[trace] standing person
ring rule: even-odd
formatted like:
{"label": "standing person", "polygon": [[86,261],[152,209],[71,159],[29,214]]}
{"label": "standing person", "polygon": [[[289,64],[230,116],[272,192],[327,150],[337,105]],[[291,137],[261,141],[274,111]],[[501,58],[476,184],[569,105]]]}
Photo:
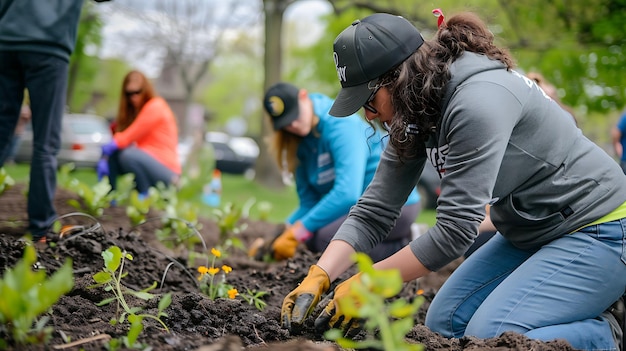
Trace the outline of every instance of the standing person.
{"label": "standing person", "polygon": [[[286,230],[273,241],[269,250],[275,259],[282,260],[293,256],[299,243],[304,242],[312,252],[322,252],[328,245],[337,229],[345,219],[350,209],[357,201],[371,180],[377,167],[384,144],[383,134],[372,125],[368,124],[361,116],[354,114],[340,120],[327,114],[333,102],[331,98],[318,93],[310,93],[289,83],[277,83],[268,89],[264,98],[264,106],[271,119],[275,131],[271,147],[276,159],[282,170],[294,174],[300,206],[288,217]],[[386,258],[407,244],[411,237],[411,224],[415,222],[420,209],[418,192],[413,189],[398,215],[394,218],[396,224],[388,237],[368,252],[374,262]]]}
{"label": "standing person", "polygon": [[[286,328],[301,324],[333,281],[354,263],[349,258],[356,251],[366,251],[386,236],[399,210],[418,179],[428,157],[443,175],[435,225],[394,255],[374,265],[375,269],[398,269],[405,282],[437,270],[463,254],[478,235],[478,228],[485,215],[485,204],[490,204],[490,215],[498,233],[465,260],[445,282],[428,308],[425,325],[446,337],[496,337],[509,330],[540,340],[566,339],[577,350],[615,350],[621,330],[607,308],[622,296],[626,287],[626,256],[623,250],[626,233],[626,177],[609,155],[582,134],[567,114],[531,80],[513,70],[513,59],[507,51],[494,45],[494,36],[475,14],[463,13],[442,21],[434,39],[425,42],[416,28],[404,18],[387,14],[375,14],[354,22],[334,41],[334,57],[342,88],[330,112],[334,116],[345,116],[364,106],[367,119],[390,124],[390,139],[374,179],[318,261],[301,284],[284,299],[280,320]],[[354,321],[337,308],[337,300],[348,294],[350,283],[360,279],[361,273],[336,286],[333,298],[314,322],[320,328],[336,327],[348,329]]]}
{"label": "standing person", "polygon": [[127,173],[133,173],[135,177],[136,188],[141,196],[146,196],[150,187],[154,186],[161,181],[164,185],[176,184],[181,173],[181,166],[177,152],[178,138],[178,130],[175,116],[165,100],[157,95],[151,83],[143,73],[133,70],[128,73],[123,80],[118,114],[114,124],[115,131],[112,141],[102,147],[102,156],[97,165],[98,179],[108,176],[112,189],[116,189],[116,180],[119,175]]}
{"label": "standing person", "polygon": [[626,155],[623,151],[626,145],[626,111],[620,118],[617,124],[611,128],[611,135],[614,151],[619,160],[620,165],[624,173],[626,173]]}
{"label": "standing person", "polygon": [[[33,133],[33,149],[28,196],[28,232],[34,241],[44,240],[56,217],[53,201],[56,190],[57,154],[60,147],[61,124],[65,103],[69,58],[75,47],[77,29],[83,0],[2,0],[0,4],[0,73],[0,155],[4,154],[18,121],[25,88],[28,89],[31,104]],[[5,161],[0,160],[0,168]]]}

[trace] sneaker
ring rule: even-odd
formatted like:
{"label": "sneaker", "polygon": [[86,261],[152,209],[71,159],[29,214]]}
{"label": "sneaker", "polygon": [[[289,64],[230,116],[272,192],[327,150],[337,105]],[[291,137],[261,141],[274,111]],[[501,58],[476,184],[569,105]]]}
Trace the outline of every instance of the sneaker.
{"label": "sneaker", "polygon": [[[624,299],[624,295],[615,302],[609,307],[608,311],[610,315],[614,318],[617,326],[619,330],[614,330],[614,336],[616,339],[617,346],[620,351],[624,350],[624,345],[626,345],[626,336],[624,332],[626,320],[626,309]],[[612,324],[612,328],[615,329],[613,325]],[[611,323],[610,318],[609,321]]]}

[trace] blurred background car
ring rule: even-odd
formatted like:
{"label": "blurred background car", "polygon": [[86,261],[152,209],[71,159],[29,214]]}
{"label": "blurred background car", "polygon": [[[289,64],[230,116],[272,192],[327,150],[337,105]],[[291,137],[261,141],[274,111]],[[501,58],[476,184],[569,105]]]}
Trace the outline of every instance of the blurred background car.
{"label": "blurred background car", "polygon": [[205,141],[211,145],[213,149],[215,160],[215,168],[224,173],[235,174],[242,174],[247,178],[251,180],[254,176],[256,161],[259,155],[260,150],[258,145],[254,139],[247,137],[232,136],[228,134],[220,132],[207,132],[205,135]]}
{"label": "blurred background car", "polygon": [[[74,163],[75,167],[80,168],[94,168],[101,155],[101,146],[111,141],[112,137],[109,124],[104,117],[88,114],[65,114],[62,121],[61,142],[60,150],[57,156],[58,166],[69,163]],[[32,125],[28,123],[19,143],[15,157],[15,162],[22,163],[30,163],[32,158],[33,140]]]}
{"label": "blurred background car", "polygon": [[431,163],[427,159],[424,169],[420,178],[418,182],[417,189],[420,195],[422,207],[428,209],[434,209],[436,208],[438,196],[440,195],[440,186],[441,180],[437,171]]}

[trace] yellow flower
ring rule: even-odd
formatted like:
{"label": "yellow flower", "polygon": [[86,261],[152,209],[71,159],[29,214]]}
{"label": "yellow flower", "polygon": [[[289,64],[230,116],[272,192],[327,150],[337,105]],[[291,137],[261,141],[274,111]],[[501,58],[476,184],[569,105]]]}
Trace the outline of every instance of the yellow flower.
{"label": "yellow flower", "polygon": [[200,274],[203,275],[207,273],[208,273],[208,268],[204,266],[199,266],[198,269],[197,269]]}
{"label": "yellow flower", "polygon": [[208,269],[208,274],[213,275],[213,276],[219,272],[219,268],[213,267],[212,267]]}
{"label": "yellow flower", "polygon": [[227,265],[223,265],[222,268],[223,271],[227,274],[231,272],[232,271],[232,267],[231,267]]}
{"label": "yellow flower", "polygon": [[211,252],[216,258],[219,258],[221,256],[221,252],[218,250],[214,248],[213,249],[212,247]]}
{"label": "yellow flower", "polygon": [[227,291],[229,292],[227,292],[230,299],[234,299],[238,294],[238,293],[237,289],[233,288],[229,290]]}

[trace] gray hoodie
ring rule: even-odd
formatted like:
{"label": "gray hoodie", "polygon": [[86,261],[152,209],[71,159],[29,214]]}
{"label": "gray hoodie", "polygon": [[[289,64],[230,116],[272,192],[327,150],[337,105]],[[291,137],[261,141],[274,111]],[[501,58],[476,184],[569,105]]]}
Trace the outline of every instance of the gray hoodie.
{"label": "gray hoodie", "polygon": [[[84,0],[0,0],[0,51],[27,51],[53,55],[69,61],[70,56],[74,49],[81,10]],[[94,0],[98,2],[109,0]]]}
{"label": "gray hoodie", "polygon": [[442,105],[443,116],[436,133],[423,148],[423,156],[399,163],[391,146],[385,151],[373,180],[333,239],[347,241],[358,251],[366,251],[382,240],[393,226],[406,197],[416,184],[427,158],[442,172],[441,193],[438,200],[436,225],[409,244],[413,253],[428,269],[435,271],[462,255],[478,235],[478,226],[485,216],[485,204],[491,204],[491,218],[498,231],[519,248],[536,248],[605,216],[626,201],[626,177],[617,163],[603,150],[585,137],[572,120],[571,115],[552,100],[531,80],[514,71],[507,71],[503,63],[466,51],[450,68],[451,76]]}

